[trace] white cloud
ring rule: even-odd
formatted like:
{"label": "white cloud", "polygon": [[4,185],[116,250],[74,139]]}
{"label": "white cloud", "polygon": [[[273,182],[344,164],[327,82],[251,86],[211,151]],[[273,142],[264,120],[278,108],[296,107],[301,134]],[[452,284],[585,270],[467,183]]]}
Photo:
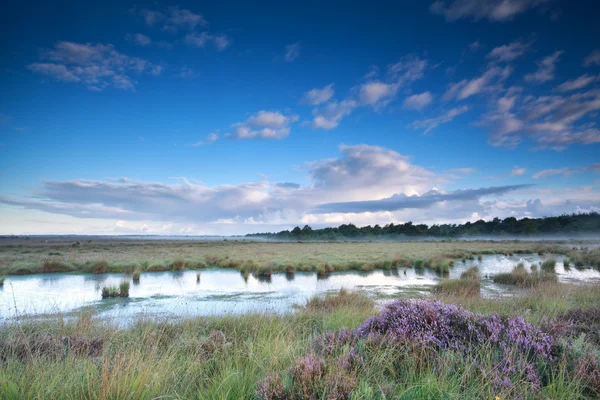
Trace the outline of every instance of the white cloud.
{"label": "white cloud", "polygon": [[538,70],[534,73],[525,75],[524,79],[528,82],[537,83],[543,83],[554,79],[556,68],[556,64],[563,53],[563,51],[556,51],[551,55],[541,60],[538,64]]}
{"label": "white cloud", "polygon": [[526,43],[520,40],[518,40],[507,45],[503,45],[495,48],[486,56],[487,59],[491,59],[495,61],[502,62],[508,62],[513,61],[517,58],[523,55],[530,45],[529,43]]}
{"label": "white cloud", "polygon": [[512,72],[512,68],[508,66],[503,68],[495,66],[492,66],[485,71],[481,76],[469,80],[465,79],[457,83],[451,85],[444,95],[444,100],[450,100],[454,98],[459,100],[463,100],[479,93],[494,91],[499,83],[505,80]]}
{"label": "white cloud", "polygon": [[584,60],[584,66],[600,65],[600,49],[598,49],[589,54]]}
{"label": "white cloud", "polygon": [[[600,110],[600,90],[591,90],[566,96],[559,95],[534,97],[530,96],[523,98],[519,97],[518,91],[513,90],[504,97],[510,98],[510,108],[506,108],[507,99],[504,106],[500,106],[500,100],[496,109],[491,111],[482,118],[481,124],[489,126],[491,130],[489,143],[495,146],[515,147],[522,142],[523,137],[527,137],[534,141],[539,148],[550,148],[556,150],[563,150],[572,144],[587,144],[600,143],[600,132],[597,128],[595,122],[583,123],[582,119],[590,114]],[[512,108],[518,102],[519,107]]]}
{"label": "white cloud", "polygon": [[525,169],[527,168],[521,168],[517,166],[515,166],[511,172],[511,175],[514,176],[520,176],[525,174],[527,170]]}
{"label": "white cloud", "polygon": [[368,81],[352,89],[351,94],[341,101],[332,100],[313,111],[312,127],[316,129],[332,129],[338,126],[343,117],[350,115],[355,109],[361,106],[370,106],[377,110],[385,106],[396,98],[398,90],[423,77],[428,65],[428,61],[414,55],[409,55],[401,58],[398,62],[388,65],[385,77],[380,80],[372,80],[375,76],[379,75],[378,68],[371,66],[370,71],[365,77]]}
{"label": "white cloud", "polygon": [[127,33],[125,37],[128,42],[136,44],[142,46],[147,46],[151,44],[152,42],[151,38],[145,35],[140,33],[131,34]]}
{"label": "white cloud", "polygon": [[578,173],[589,171],[600,172],[600,163],[595,163],[597,164],[592,164],[582,167],[569,168],[565,167],[556,169],[548,169],[540,171],[532,175],[533,179],[538,179],[546,177],[559,175],[568,176]]}
{"label": "white cloud", "polygon": [[[571,190],[554,190],[530,188],[523,186],[500,186],[488,188],[447,191],[442,189],[452,174],[441,174],[414,164],[410,158],[390,149],[362,144],[350,146],[340,146],[340,156],[307,164],[309,182],[305,187],[292,182],[271,182],[267,180],[231,185],[206,186],[191,179],[179,178],[175,184],[135,181],[124,178],[117,181],[78,180],[68,181],[47,181],[28,198],[12,198],[0,195],[0,217],[3,221],[1,233],[23,233],[27,230],[48,233],[59,233],[62,222],[71,230],[64,233],[135,233],[232,234],[289,229],[295,225],[308,223],[318,226],[353,222],[360,225],[395,222],[435,223],[472,221],[480,218],[558,215],[567,212],[598,210],[600,206],[600,195],[590,187]],[[600,171],[600,164],[592,164],[580,170]],[[32,217],[41,220],[33,225],[25,220]],[[266,117],[264,123],[281,124]]]}
{"label": "white cloud", "polygon": [[592,83],[600,80],[600,76],[593,76],[585,74],[575,79],[566,81],[558,86],[554,89],[559,92],[567,92],[576,90],[581,89],[588,86]]}
{"label": "white cloud", "polygon": [[416,94],[408,97],[404,100],[403,105],[404,108],[422,110],[430,104],[433,100],[432,94],[428,91],[420,94]]}
{"label": "white cloud", "polygon": [[302,102],[307,103],[313,105],[318,105],[324,103],[328,101],[332,98],[334,94],[333,83],[321,88],[315,88],[305,93],[304,98],[303,96]]}
{"label": "white cloud", "polygon": [[363,84],[360,88],[360,100],[363,105],[369,105],[375,107],[380,105],[384,105],[392,99],[396,95],[398,88],[398,84],[389,84],[378,81],[374,81]]}
{"label": "white cloud", "polygon": [[339,102],[333,101],[320,108],[313,110],[313,116],[312,127],[316,129],[325,129],[327,130],[332,129],[338,126],[342,118],[350,114],[358,105],[356,101],[348,99]]}
{"label": "white cloud", "polygon": [[533,178],[536,179],[552,176],[559,175],[569,175],[573,173],[570,168],[562,168],[558,169],[546,169],[532,175]]}
{"label": "white cloud", "polygon": [[252,115],[245,121],[231,125],[234,129],[234,133],[229,135],[229,137],[240,139],[280,139],[287,136],[290,131],[290,125],[298,120],[298,115],[291,115],[287,116],[276,111],[266,111],[262,110]]}
{"label": "white cloud", "polygon": [[300,43],[298,42],[299,43],[290,44],[285,47],[284,60],[287,62],[291,62],[298,58],[300,54]]}
{"label": "white cloud", "polygon": [[420,79],[423,78],[428,66],[428,61],[412,54],[407,56],[403,57],[397,62],[388,66],[387,69],[387,74],[390,81],[393,82],[399,86],[402,86]]}
{"label": "white cloud", "polygon": [[218,141],[219,135],[216,133],[210,133],[205,140],[196,142],[191,145],[193,147],[197,147],[214,143],[217,139]]}
{"label": "white cloud", "polygon": [[155,65],[141,58],[128,56],[117,51],[112,44],[85,44],[63,41],[57,43],[53,49],[42,52],[41,58],[47,62],[28,64],[27,68],[33,72],[51,77],[61,81],[79,83],[85,85],[88,89],[99,91],[111,86],[116,88],[134,90],[136,82],[132,74],[138,75],[145,72],[156,76],[164,70],[162,66]]}
{"label": "white cloud", "polygon": [[466,106],[467,105],[451,109],[437,117],[419,120],[413,122],[409,125],[416,129],[424,129],[424,134],[426,134],[440,125],[452,121],[456,117],[468,111],[470,107]]}
{"label": "white cloud", "polygon": [[438,0],[430,5],[430,11],[435,14],[442,15],[449,21],[454,21],[464,18],[469,18],[475,20],[487,19],[491,21],[498,22],[510,21],[516,16],[525,12],[531,9],[539,8],[543,5],[551,2],[551,0],[448,0]]}
{"label": "white cloud", "polygon": [[207,22],[202,15],[193,12],[187,9],[182,9],[176,6],[177,7],[170,7],[164,12],[144,8],[139,10],[131,10],[141,17],[148,26],[153,26],[161,23],[163,31],[176,32],[181,29],[186,30],[193,30],[197,27],[207,25]]}
{"label": "white cloud", "polygon": [[213,45],[218,51],[222,51],[228,47],[230,43],[230,39],[225,35],[211,35],[206,32],[196,33],[198,32],[193,32],[186,35],[184,39],[185,43],[191,46],[199,48],[203,48],[209,43]]}

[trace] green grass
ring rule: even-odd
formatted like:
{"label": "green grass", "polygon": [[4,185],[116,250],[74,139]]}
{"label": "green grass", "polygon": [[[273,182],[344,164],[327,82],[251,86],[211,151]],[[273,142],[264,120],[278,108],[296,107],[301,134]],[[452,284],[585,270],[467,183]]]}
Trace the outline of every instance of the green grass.
{"label": "green grass", "polygon": [[0,239],[0,274],[26,274],[46,272],[68,272],[73,271],[95,273],[117,272],[131,273],[136,269],[143,271],[165,271],[202,268],[209,266],[245,270],[257,274],[260,270],[269,269],[274,273],[292,270],[316,272],[317,268],[323,267],[328,271],[388,269],[400,266],[404,267],[414,265],[417,269],[428,265],[442,273],[448,269],[447,260],[463,259],[474,259],[476,255],[514,253],[535,253],[542,250],[548,253],[573,253],[570,259],[586,261],[594,259],[595,251],[571,250],[557,243],[501,241],[497,242],[456,241],[434,242],[312,242],[308,243],[286,242],[262,242],[246,240],[208,241],[160,241],[99,239],[72,247],[72,241],[67,239],[47,244],[40,239],[23,240],[19,245],[12,245],[11,239]]}
{"label": "green grass", "polygon": [[[295,312],[282,315],[260,313],[197,318],[174,322],[166,319],[141,319],[126,327],[120,327],[109,321],[98,321],[90,312],[82,312],[78,318],[22,321],[1,325],[0,334],[0,398],[7,399],[255,399],[258,384],[269,374],[287,374],[301,357],[314,353],[314,339],[326,332],[358,327],[370,316],[377,312],[372,301],[360,293],[342,291],[336,295],[312,299]],[[482,379],[481,366],[491,370],[493,363],[485,349],[470,352],[467,357],[451,350],[439,351],[412,346],[392,347],[365,345],[364,354],[368,356],[360,366],[345,375],[352,390],[351,399],[459,399],[482,398],[574,399],[597,398],[599,393],[586,386],[569,357],[560,356],[551,374],[546,377],[541,391],[531,391],[519,379],[508,389],[495,389],[492,379]],[[600,288],[582,287],[552,283],[526,290],[523,296],[501,300],[476,297],[444,296],[442,301],[457,303],[474,312],[524,316],[531,323],[540,324],[569,309],[595,307],[600,303]],[[584,354],[599,352],[598,348],[583,338],[574,348]],[[327,399],[326,395],[317,393],[315,399]]]}
{"label": "green grass", "polygon": [[557,278],[554,267],[556,261],[552,259],[551,260],[547,260],[542,263],[541,271],[538,271],[537,267],[535,264],[531,266],[531,272],[528,272],[523,263],[519,263],[510,273],[500,273],[492,277],[494,283],[517,286],[520,287],[531,287],[539,285],[543,283],[552,283],[557,281]]}
{"label": "green grass", "polygon": [[129,297],[130,282],[124,280],[117,286],[104,286],[101,291],[101,295],[103,299],[109,298],[120,297]]}
{"label": "green grass", "polygon": [[544,272],[551,273],[555,273],[556,271],[555,267],[556,265],[556,260],[552,258],[550,259],[544,260],[541,265],[541,270]]}
{"label": "green grass", "polygon": [[6,277],[4,276],[0,276],[0,287],[4,286],[4,284]]}
{"label": "green grass", "polygon": [[473,296],[479,296],[481,287],[479,279],[444,279],[435,286],[433,290],[436,293],[443,295],[459,296],[464,296],[468,297]]}
{"label": "green grass", "polygon": [[134,283],[139,283],[140,279],[140,278],[142,271],[140,267],[137,267],[134,271],[132,275],[132,279]]}

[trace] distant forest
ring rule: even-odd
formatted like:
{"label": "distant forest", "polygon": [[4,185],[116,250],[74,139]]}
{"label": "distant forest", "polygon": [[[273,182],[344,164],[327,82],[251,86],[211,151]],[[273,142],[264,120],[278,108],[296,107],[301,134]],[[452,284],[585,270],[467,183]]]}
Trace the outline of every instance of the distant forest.
{"label": "distant forest", "polygon": [[379,225],[359,227],[352,224],[343,224],[336,228],[332,227],[320,229],[314,229],[307,225],[302,228],[298,227],[276,233],[259,233],[245,235],[254,237],[258,236],[279,239],[302,240],[333,240],[341,238],[369,238],[399,236],[424,237],[498,236],[532,236],[536,235],[600,233],[600,213],[592,212],[551,217],[518,219],[511,217],[503,219],[495,218],[490,221],[479,220],[473,223],[432,225],[407,223],[401,224],[390,223],[383,227]]}

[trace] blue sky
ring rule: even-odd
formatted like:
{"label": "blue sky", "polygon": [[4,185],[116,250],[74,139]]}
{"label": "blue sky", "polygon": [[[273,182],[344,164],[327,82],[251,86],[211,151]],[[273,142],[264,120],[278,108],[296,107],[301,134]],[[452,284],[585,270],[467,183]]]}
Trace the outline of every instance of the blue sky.
{"label": "blue sky", "polygon": [[283,229],[305,224],[321,226],[352,222],[358,225],[395,222],[455,223],[504,216],[534,217],[600,209],[600,156],[600,57],[598,11],[594,3],[551,0],[444,0],[416,2],[296,2],[101,2],[10,2],[2,12],[0,77],[0,234],[43,233],[77,233],[232,234]]}

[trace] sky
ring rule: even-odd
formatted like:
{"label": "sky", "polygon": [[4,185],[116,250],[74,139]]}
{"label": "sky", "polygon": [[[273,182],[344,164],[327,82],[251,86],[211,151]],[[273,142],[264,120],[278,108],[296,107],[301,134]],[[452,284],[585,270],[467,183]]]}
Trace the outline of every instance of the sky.
{"label": "sky", "polygon": [[600,210],[600,8],[595,1],[526,0],[445,0],[382,2],[302,1],[139,2],[7,1],[0,16],[0,234],[102,234],[229,235],[282,230],[308,224],[316,228],[354,222],[357,226],[407,222],[437,224],[515,217],[538,217]]}

